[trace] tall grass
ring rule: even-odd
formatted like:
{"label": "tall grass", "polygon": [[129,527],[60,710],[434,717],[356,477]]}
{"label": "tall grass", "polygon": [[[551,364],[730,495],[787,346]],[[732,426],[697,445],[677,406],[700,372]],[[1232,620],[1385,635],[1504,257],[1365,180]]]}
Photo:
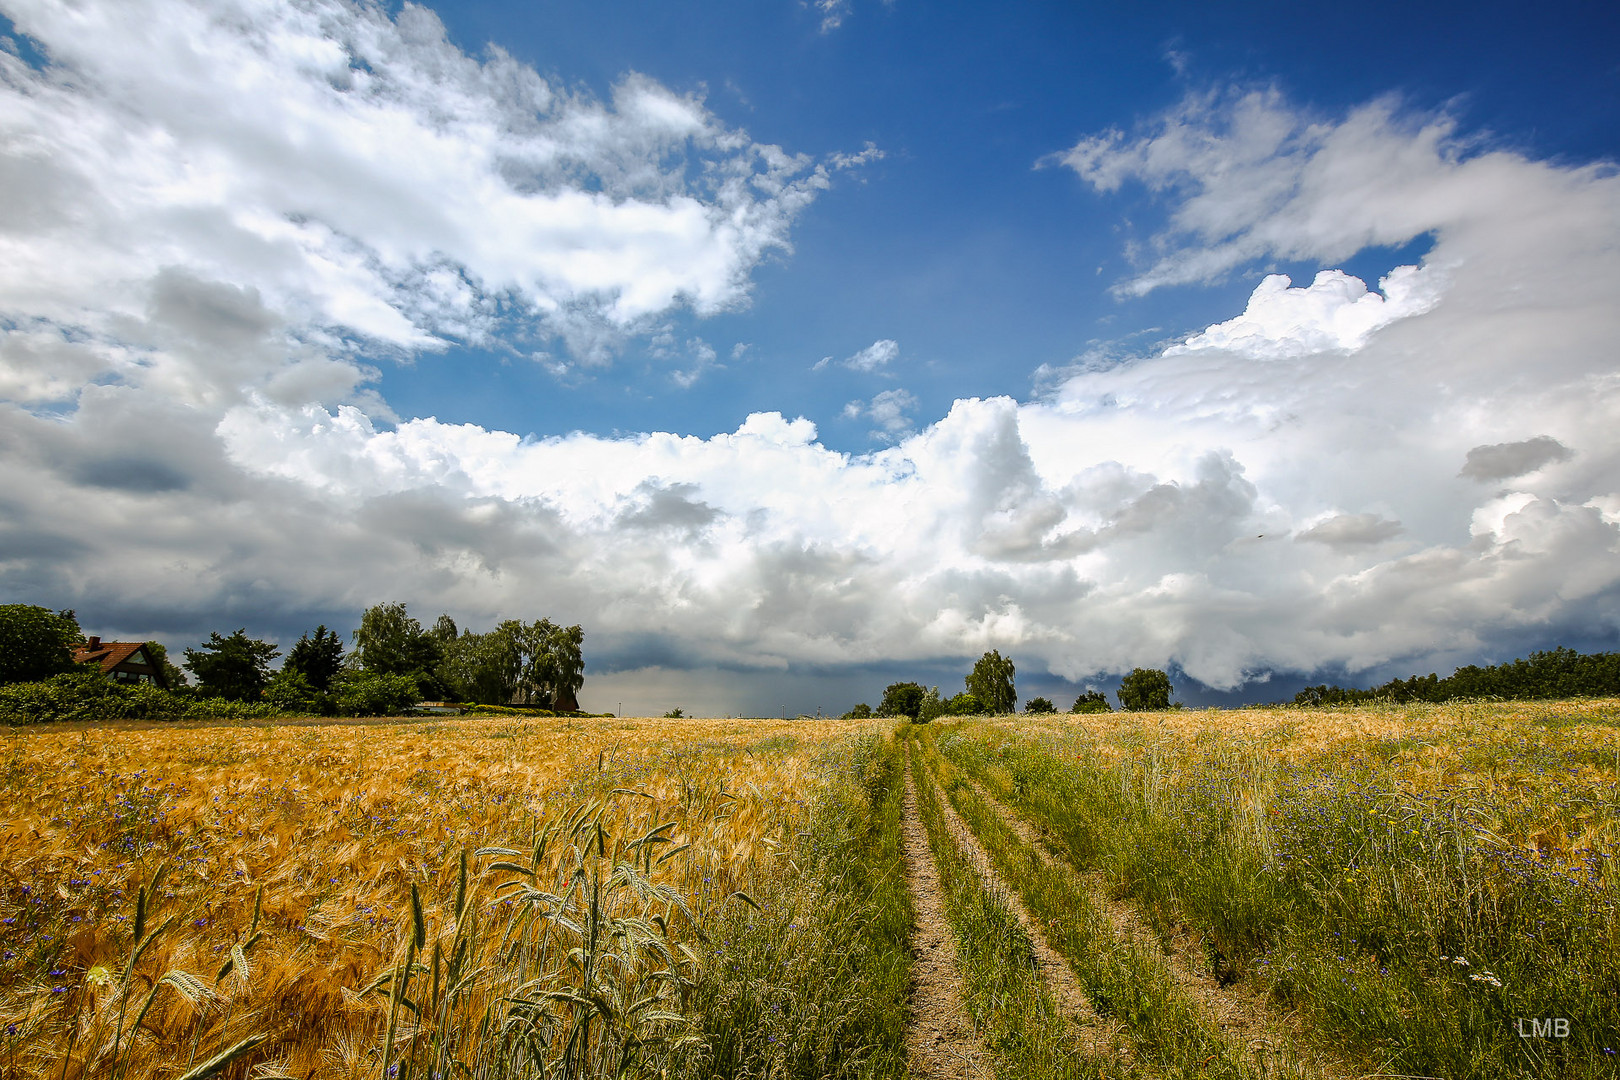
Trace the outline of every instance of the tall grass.
{"label": "tall grass", "polygon": [[[1242,722],[1167,735],[1153,717],[1111,721],[1104,737],[1082,726],[1012,737],[1009,727],[968,726],[941,741],[946,756],[1047,830],[1078,868],[1103,870],[1164,929],[1183,922],[1327,1037],[1397,1073],[1485,1078],[1508,1075],[1613,1076],[1620,1049],[1620,929],[1614,893],[1615,778],[1595,764],[1613,737],[1609,727],[1573,729],[1560,706],[1414,708],[1403,733],[1385,706],[1340,718],[1349,734],[1302,747],[1294,715],[1273,712],[1270,732],[1242,731]],[[1558,1041],[1520,1038],[1518,1019],[1565,1017],[1570,1036]],[[1548,733],[1586,730],[1586,740]],[[1379,734],[1360,734],[1361,718]],[[1558,724],[1537,724],[1543,710]]]}
{"label": "tall grass", "polygon": [[1040,921],[1051,945],[1068,963],[1099,1014],[1120,1020],[1134,1044],[1137,1069],[1154,1076],[1256,1077],[1263,1074],[1244,1048],[1231,1045],[1206,1015],[1178,989],[1161,956],[1119,933],[1074,869],[1048,863],[938,757],[928,732],[916,757],[936,773],[953,806],[983,844],[1002,879],[1019,894],[1032,917]]}

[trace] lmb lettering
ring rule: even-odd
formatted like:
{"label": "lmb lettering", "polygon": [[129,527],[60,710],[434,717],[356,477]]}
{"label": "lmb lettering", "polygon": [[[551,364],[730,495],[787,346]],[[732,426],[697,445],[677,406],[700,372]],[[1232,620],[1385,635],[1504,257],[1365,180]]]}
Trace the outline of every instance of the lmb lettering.
{"label": "lmb lettering", "polygon": [[1518,1035],[1522,1038],[1564,1038],[1569,1036],[1570,1022],[1567,1018],[1515,1018],[1515,1024]]}

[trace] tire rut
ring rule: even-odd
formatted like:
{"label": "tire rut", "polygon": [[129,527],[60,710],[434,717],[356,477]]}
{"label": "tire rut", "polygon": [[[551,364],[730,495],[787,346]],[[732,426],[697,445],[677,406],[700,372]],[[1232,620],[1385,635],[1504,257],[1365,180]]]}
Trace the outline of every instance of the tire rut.
{"label": "tire rut", "polygon": [[1050,944],[1016,892],[1006,886],[979,840],[942,795],[941,806],[949,833],[988,886],[1004,899],[1030,939],[1036,967],[1061,1013],[1077,1026],[1076,1033],[1087,1055],[1100,1060],[1110,1060],[1127,1066],[1132,1058],[1130,1043],[1121,1023],[1099,1015],[1067,962]]}
{"label": "tire rut", "polygon": [[911,1075],[926,1080],[994,1080],[989,1058],[962,1003],[954,937],[946,918],[939,874],[922,821],[908,750],[902,828],[902,848],[907,883],[916,913],[912,944],[914,959],[906,1040]]}
{"label": "tire rut", "polygon": [[961,777],[1047,865],[1060,865],[1079,876],[1120,936],[1166,959],[1166,968],[1179,990],[1214,1018],[1221,1031],[1263,1060],[1280,1064],[1287,1060],[1306,1069],[1309,1075],[1327,1080],[1354,1080],[1359,1074],[1339,1061],[1307,1046],[1285,1017],[1276,1016],[1265,999],[1243,987],[1223,987],[1212,972],[1203,970],[1206,961],[1202,941],[1189,932],[1172,944],[1165,942],[1131,903],[1113,897],[1107,877],[1099,872],[1082,873],[1071,867],[1046,836],[978,783],[965,776]]}

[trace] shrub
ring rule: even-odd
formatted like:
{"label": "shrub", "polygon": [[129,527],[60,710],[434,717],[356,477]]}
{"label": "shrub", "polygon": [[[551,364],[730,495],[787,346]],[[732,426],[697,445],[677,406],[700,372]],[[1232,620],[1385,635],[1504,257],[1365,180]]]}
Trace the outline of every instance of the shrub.
{"label": "shrub", "polygon": [[259,719],[278,715],[282,710],[268,702],[237,702],[219,698],[195,698],[174,694],[149,683],[119,684],[88,668],[64,673],[47,680],[16,684],[0,688],[0,722],[12,725],[72,721],[212,719]]}
{"label": "shrub", "polygon": [[332,715],[337,707],[332,694],[322,692],[312,685],[307,676],[289,665],[272,677],[263,694],[263,700],[284,711]]}
{"label": "shrub", "polygon": [[1070,713],[1078,714],[1097,713],[1108,713],[1113,711],[1112,707],[1104,694],[1098,691],[1087,691],[1076,698]]}
{"label": "shrub", "polygon": [[411,674],[385,674],[368,671],[345,671],[334,680],[333,700],[337,714],[348,716],[374,716],[402,714],[421,700],[418,680]]}
{"label": "shrub", "polygon": [[1025,710],[1026,714],[1052,714],[1057,712],[1056,706],[1050,700],[1043,697],[1036,697],[1031,699],[1026,703]]}
{"label": "shrub", "polygon": [[69,671],[44,680],[15,683],[0,688],[0,720],[12,725],[52,722],[59,720],[96,720],[113,718],[119,715],[119,689],[97,671],[86,669]]}
{"label": "shrub", "polygon": [[870,719],[873,715],[873,710],[869,705],[863,702],[856,705],[842,716],[841,719]]}

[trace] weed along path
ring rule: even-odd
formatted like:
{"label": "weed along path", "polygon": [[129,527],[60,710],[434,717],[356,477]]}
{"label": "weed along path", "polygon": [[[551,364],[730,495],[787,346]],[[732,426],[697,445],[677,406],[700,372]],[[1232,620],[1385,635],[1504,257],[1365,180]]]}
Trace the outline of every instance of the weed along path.
{"label": "weed along path", "polygon": [[907,1041],[912,1075],[930,1080],[965,1078],[988,1080],[994,1075],[962,1003],[954,937],[946,917],[940,877],[919,812],[918,797],[908,754],[902,838],[906,875],[915,910],[911,1004]]}

